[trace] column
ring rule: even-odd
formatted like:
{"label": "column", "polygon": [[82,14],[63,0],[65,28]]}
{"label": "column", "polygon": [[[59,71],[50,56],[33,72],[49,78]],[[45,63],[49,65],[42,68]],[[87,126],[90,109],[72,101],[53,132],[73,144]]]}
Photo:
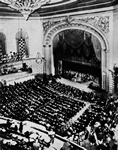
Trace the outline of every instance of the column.
{"label": "column", "polygon": [[112,56],[112,55],[111,51],[112,53],[111,49],[109,52],[109,49],[106,53],[107,63],[106,70],[107,68],[107,90],[110,94],[111,93],[114,91],[114,83],[113,70]]}
{"label": "column", "polygon": [[51,74],[54,75],[55,75],[54,60],[54,58],[53,49],[51,45],[48,47],[50,48],[51,60]]}
{"label": "column", "polygon": [[44,48],[45,46],[44,50],[45,64],[46,70],[46,74],[49,75],[51,74],[51,45],[45,45]]}
{"label": "column", "polygon": [[107,51],[105,51],[105,63],[106,77],[106,91],[110,92],[109,91],[109,69],[108,71],[109,67],[108,69],[109,64],[108,66],[109,62],[109,52]]}
{"label": "column", "polygon": [[43,74],[46,74],[46,66],[45,53],[45,47],[47,46],[43,45],[43,59],[42,57],[43,61]]}
{"label": "column", "polygon": [[104,50],[102,50],[102,61],[101,59],[102,63],[101,61],[102,65],[101,63],[102,78],[102,88],[106,90],[107,91],[109,91],[109,77],[108,72],[109,74],[108,69],[108,60],[109,54],[108,56],[108,51]]}
{"label": "column", "polygon": [[105,64],[105,60],[106,62],[105,57],[105,50],[102,50],[101,53],[102,53],[101,56],[102,60],[101,58],[101,68],[102,82],[102,88],[105,89],[106,89],[106,77]]}

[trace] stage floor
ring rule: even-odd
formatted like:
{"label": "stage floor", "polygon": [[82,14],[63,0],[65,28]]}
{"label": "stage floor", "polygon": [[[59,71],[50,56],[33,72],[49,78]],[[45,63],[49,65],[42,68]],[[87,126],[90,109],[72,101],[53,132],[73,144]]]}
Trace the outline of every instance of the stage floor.
{"label": "stage floor", "polygon": [[92,91],[89,87],[88,89],[88,85],[93,81],[91,81],[84,83],[80,83],[76,82],[63,78],[59,79],[57,79],[57,82],[61,82],[63,84],[72,86],[79,89],[83,91],[89,92],[93,92]]}

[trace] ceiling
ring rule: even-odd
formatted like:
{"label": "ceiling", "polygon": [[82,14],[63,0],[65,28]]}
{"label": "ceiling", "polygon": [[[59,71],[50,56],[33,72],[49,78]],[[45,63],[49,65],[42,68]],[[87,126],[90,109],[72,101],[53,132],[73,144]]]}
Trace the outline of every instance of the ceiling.
{"label": "ceiling", "polygon": [[[118,4],[118,0],[51,0],[50,2],[44,5],[40,8],[34,11],[31,15],[31,17],[34,16],[49,16],[61,14],[71,12],[75,12],[79,11],[88,10],[88,11],[92,9],[107,7],[112,6]],[[20,12],[16,11],[15,9],[11,8],[6,4],[2,2],[0,2],[0,16],[21,16]]]}

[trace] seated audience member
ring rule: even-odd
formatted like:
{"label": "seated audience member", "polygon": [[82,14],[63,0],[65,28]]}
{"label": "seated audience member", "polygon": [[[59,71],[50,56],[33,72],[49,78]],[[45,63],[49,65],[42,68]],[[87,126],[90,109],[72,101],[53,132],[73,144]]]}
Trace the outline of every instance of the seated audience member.
{"label": "seated audience member", "polygon": [[[54,127],[54,131],[55,133],[65,137],[68,135],[69,137],[75,135],[73,139],[76,143],[81,145],[84,147],[88,147],[88,149],[94,147],[99,150],[100,149],[107,149],[109,150],[117,148],[117,139],[114,139],[114,135],[112,131],[113,128],[116,128],[117,117],[116,114],[118,104],[117,99],[118,97],[114,97],[106,94],[93,92],[88,93],[67,85],[57,82],[51,82],[46,85],[39,79],[30,79],[30,80],[18,83],[15,83],[15,85],[3,86],[0,90],[0,94],[1,102],[0,104],[1,110],[0,114],[3,116],[20,120],[20,124],[19,129],[20,133],[23,133],[23,127],[22,120],[28,120],[39,124],[45,125],[48,131],[50,127]],[[76,114],[86,106],[86,100],[90,105],[76,121],[72,123],[70,121]],[[86,135],[86,129],[89,124],[89,130],[88,128],[89,135]],[[50,137],[46,142],[50,144]],[[9,121],[8,122],[8,128],[10,128]],[[83,132],[83,135],[79,134]],[[52,137],[52,142],[54,140]]]}

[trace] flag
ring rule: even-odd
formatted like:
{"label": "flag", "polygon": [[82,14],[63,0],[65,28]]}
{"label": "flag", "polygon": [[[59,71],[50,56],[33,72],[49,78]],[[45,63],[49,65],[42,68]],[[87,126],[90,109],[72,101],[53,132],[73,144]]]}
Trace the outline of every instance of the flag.
{"label": "flag", "polygon": [[18,42],[19,50],[19,55],[22,59],[23,58],[26,52],[25,49],[26,46],[25,39],[21,37]]}

